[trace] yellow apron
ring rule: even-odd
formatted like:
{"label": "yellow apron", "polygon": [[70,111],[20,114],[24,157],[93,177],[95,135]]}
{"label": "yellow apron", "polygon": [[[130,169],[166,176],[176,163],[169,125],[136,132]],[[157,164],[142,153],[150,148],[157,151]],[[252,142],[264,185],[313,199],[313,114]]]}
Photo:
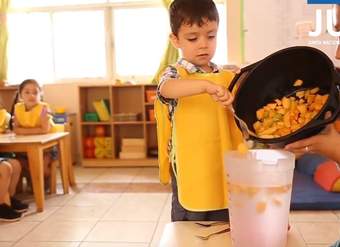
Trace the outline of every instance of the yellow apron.
{"label": "yellow apron", "polygon": [[[20,102],[15,105],[14,115],[21,126],[27,128],[32,128],[36,127],[41,126],[40,120],[41,116],[41,113],[44,107],[47,107],[47,109],[50,109],[48,104],[44,102],[41,102],[35,106],[29,111],[26,111],[24,103]],[[50,133],[51,132],[59,132],[63,131],[63,126],[57,125],[54,123],[52,117],[50,116],[49,120],[51,127]]]}
{"label": "yellow apron", "polygon": [[8,124],[10,119],[10,115],[5,109],[1,109],[0,112],[0,133],[6,132],[4,131],[8,128]]}
{"label": "yellow apron", "polygon": [[[172,133],[168,116],[168,107],[157,100],[155,103],[155,111],[157,122],[158,145],[159,151],[160,179],[162,183],[168,183],[170,176],[170,159],[167,150],[168,143],[171,135],[175,156],[179,201],[184,208],[193,211],[203,211],[216,210],[227,208],[228,204],[227,199],[227,186],[223,162],[224,154],[227,150],[236,149],[238,144],[242,142],[242,136],[234,121],[231,112],[225,109],[218,103],[213,100],[209,94],[203,94],[179,98],[174,114]],[[177,68],[181,79],[203,79],[208,80],[216,84],[227,87],[232,79],[234,74],[227,71],[223,71],[219,73],[201,73],[189,74],[184,68]]]}

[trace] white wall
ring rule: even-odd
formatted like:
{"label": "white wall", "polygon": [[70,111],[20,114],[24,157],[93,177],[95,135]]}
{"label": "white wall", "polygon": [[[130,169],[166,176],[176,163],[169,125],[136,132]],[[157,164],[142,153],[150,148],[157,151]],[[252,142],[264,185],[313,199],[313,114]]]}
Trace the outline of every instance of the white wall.
{"label": "white wall", "polygon": [[52,109],[56,107],[65,107],[66,111],[72,113],[77,113],[79,108],[78,87],[78,85],[74,83],[67,83],[63,84],[48,84],[44,85],[43,89],[44,95],[44,101],[48,102],[52,108]]}
{"label": "white wall", "polygon": [[[312,21],[314,27],[316,9],[323,9],[323,15],[326,16],[326,9],[331,9],[332,5],[308,5],[306,0],[262,0],[258,1],[250,0],[244,0],[244,9],[245,53],[245,63],[252,63],[282,48],[298,45],[302,45],[313,46],[323,51],[334,61],[335,49],[335,45],[312,45],[309,43],[312,39],[308,37],[298,39],[296,31],[296,22]],[[321,36],[313,40],[337,40],[325,32]],[[323,27],[327,26],[324,19]]]}

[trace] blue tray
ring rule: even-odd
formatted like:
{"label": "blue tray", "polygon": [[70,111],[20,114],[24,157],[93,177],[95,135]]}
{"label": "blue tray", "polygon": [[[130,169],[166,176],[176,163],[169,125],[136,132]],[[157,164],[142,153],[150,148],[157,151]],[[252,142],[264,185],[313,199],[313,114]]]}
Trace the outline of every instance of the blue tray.
{"label": "blue tray", "polygon": [[340,210],[340,193],[327,192],[314,182],[313,177],[302,173],[295,170],[294,174],[292,194],[291,205],[291,210]]}

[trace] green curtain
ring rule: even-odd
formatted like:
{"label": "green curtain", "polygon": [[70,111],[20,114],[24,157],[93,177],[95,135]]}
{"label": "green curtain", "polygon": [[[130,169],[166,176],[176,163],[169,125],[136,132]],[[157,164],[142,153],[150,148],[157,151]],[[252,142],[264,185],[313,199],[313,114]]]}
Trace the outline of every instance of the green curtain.
{"label": "green curtain", "polygon": [[7,46],[8,36],[6,20],[6,15],[8,8],[9,4],[9,0],[0,0],[0,86],[3,82],[3,81],[7,79]]}
{"label": "green curtain", "polygon": [[[172,64],[176,62],[178,58],[178,51],[171,43],[169,39],[168,42],[167,48],[161,62],[157,71],[152,81],[153,84],[158,84],[159,80],[159,78],[163,72],[166,67],[170,64]],[[162,0],[164,6],[168,9],[172,0]]]}

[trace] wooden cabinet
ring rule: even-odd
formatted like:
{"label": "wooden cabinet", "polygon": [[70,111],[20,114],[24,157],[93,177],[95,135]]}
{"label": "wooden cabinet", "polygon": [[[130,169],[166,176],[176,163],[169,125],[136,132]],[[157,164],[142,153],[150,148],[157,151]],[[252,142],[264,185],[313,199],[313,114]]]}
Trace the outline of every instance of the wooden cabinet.
{"label": "wooden cabinet", "polygon": [[[81,162],[83,166],[88,167],[132,166],[157,166],[157,144],[156,125],[153,113],[153,100],[155,97],[156,85],[102,85],[96,86],[79,86],[79,110],[81,134]],[[137,158],[131,159],[127,158],[121,159],[120,152],[122,152],[122,142],[127,139],[138,139],[143,142],[143,158]],[[102,157],[95,152],[91,154],[88,147],[94,139],[100,137],[105,137],[105,140],[111,141],[112,157],[108,156]],[[92,121],[85,117],[85,114],[93,114],[96,110],[93,103],[103,100],[110,114],[109,121]],[[105,134],[100,134],[104,130]]]}
{"label": "wooden cabinet", "polygon": [[18,88],[17,86],[7,86],[3,87],[0,87],[0,104],[8,111],[6,112],[10,112],[11,110],[12,104],[13,106],[14,101]]}

